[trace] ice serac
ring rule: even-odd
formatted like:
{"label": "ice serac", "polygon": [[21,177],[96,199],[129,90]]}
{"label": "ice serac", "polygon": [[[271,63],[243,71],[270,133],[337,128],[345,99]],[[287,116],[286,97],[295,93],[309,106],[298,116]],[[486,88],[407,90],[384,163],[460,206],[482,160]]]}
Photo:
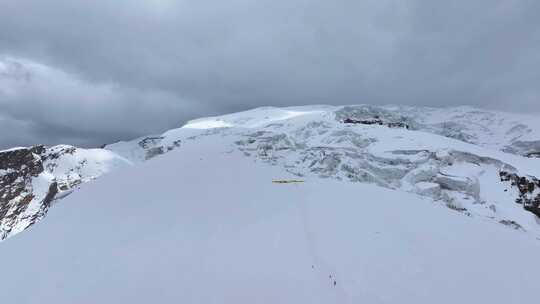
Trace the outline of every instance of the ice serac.
{"label": "ice serac", "polygon": [[[241,152],[245,158],[279,167],[299,178],[313,177],[376,185],[385,189],[396,190],[415,194],[467,216],[495,222],[540,237],[537,187],[531,192],[523,192],[522,177],[535,184],[540,176],[540,161],[534,157],[540,153],[540,121],[536,115],[504,113],[465,107],[440,109],[419,107],[358,105],[354,106],[313,106],[282,108],[260,108],[232,114],[189,121],[182,127],[159,134],[107,145],[102,149],[87,150],[64,146],[41,148],[45,152],[25,150],[25,158],[19,165],[0,172],[6,178],[1,191],[12,193],[2,199],[1,224],[8,236],[22,230],[43,216],[49,208],[46,193],[58,191],[58,194],[48,196],[58,200],[78,186],[116,168],[131,164],[137,165],[169,153],[183,154],[187,146],[196,146],[203,140],[221,141],[219,148],[224,153]],[[31,210],[35,219],[30,220],[24,210]],[[5,184],[18,191],[6,190]],[[41,165],[44,171],[37,173]],[[16,175],[25,177],[15,180]]]}
{"label": "ice serac", "polygon": [[124,160],[110,152],[105,150],[91,150],[79,149],[69,146],[58,146],[52,147],[37,146],[28,148],[17,148],[4,151],[0,151],[0,239],[2,240],[24,230],[39,221],[47,212],[54,200],[64,197],[80,184],[91,180],[108,171],[128,164],[128,161]]}

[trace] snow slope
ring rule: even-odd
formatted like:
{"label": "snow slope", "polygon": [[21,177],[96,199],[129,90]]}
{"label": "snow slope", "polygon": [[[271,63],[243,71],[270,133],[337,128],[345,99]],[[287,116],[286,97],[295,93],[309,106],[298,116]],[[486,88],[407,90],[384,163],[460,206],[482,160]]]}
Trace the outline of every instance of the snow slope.
{"label": "snow slope", "polygon": [[[453,303],[533,303],[537,301],[540,243],[530,234],[520,233],[490,221],[464,216],[418,195],[367,184],[308,175],[301,177],[287,172],[287,168],[249,157],[232,145],[228,136],[217,133],[213,136],[201,136],[201,129],[185,129],[186,136],[198,136],[196,140],[182,142],[182,147],[137,166],[114,172],[83,186],[56,208],[51,209],[46,220],[1,244],[0,258],[4,261],[0,277],[0,303],[134,303]],[[302,178],[305,183],[277,184],[272,180],[287,180]]]}

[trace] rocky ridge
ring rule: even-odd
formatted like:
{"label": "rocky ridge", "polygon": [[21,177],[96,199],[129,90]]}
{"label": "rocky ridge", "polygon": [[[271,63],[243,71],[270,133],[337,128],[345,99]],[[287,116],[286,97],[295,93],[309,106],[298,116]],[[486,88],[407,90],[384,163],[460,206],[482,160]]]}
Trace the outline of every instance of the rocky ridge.
{"label": "rocky ridge", "polygon": [[0,239],[4,239],[26,229],[34,224],[44,216],[54,201],[64,197],[79,185],[89,181],[112,169],[128,164],[128,162],[110,152],[103,150],[90,150],[80,149],[70,146],[63,146],[47,147],[40,145],[28,148],[18,148],[4,151],[0,151]]}

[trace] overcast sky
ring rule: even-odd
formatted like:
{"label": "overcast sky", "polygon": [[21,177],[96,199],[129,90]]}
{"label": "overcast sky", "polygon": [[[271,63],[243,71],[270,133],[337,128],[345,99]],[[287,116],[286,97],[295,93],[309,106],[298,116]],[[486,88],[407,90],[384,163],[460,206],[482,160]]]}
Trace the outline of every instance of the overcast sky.
{"label": "overcast sky", "polygon": [[440,106],[467,105],[516,111],[540,111],[540,0],[465,0],[461,1],[407,0],[207,0],[0,0],[0,148],[21,145],[65,143],[92,146],[161,131],[182,125],[187,119],[236,111],[265,105],[342,104],[368,103]]}

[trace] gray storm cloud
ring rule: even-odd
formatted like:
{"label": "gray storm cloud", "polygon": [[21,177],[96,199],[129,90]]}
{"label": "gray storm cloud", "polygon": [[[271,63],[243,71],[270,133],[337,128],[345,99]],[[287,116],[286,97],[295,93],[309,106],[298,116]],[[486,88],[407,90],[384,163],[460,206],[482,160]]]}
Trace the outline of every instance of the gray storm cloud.
{"label": "gray storm cloud", "polygon": [[0,4],[0,126],[3,130],[0,147],[35,144],[39,142],[95,145],[154,132],[181,125],[186,119],[240,110],[264,105],[339,104],[364,103],[440,106],[469,105],[515,111],[540,111],[540,20],[540,2],[531,0],[516,1],[476,0],[463,1],[319,0],[259,0],[199,1],[148,0],[144,1],[2,0]]}

